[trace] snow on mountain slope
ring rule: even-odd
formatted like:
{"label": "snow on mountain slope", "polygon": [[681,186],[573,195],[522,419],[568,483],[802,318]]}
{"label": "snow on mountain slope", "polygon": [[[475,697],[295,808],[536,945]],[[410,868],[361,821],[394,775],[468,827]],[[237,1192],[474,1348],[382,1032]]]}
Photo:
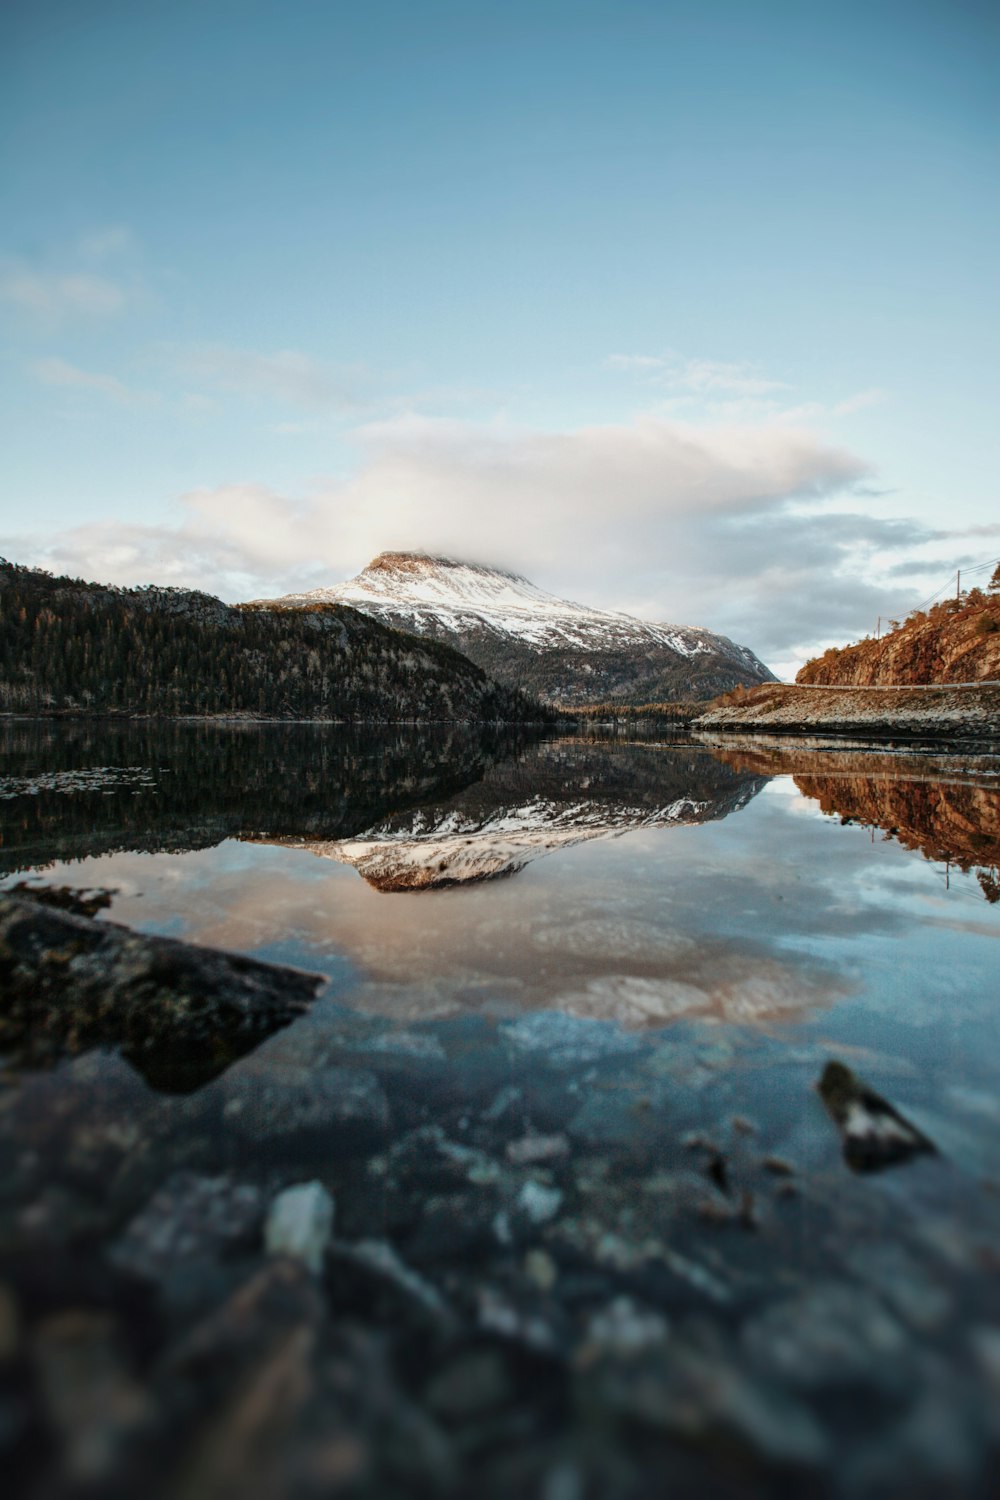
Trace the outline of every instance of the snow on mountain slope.
{"label": "snow on mountain slope", "polygon": [[584,703],[617,696],[640,702],[676,697],[707,698],[740,684],[750,685],[775,679],[753,652],[714,632],[696,627],[643,621],[623,613],[601,610],[558,598],[512,572],[418,553],[386,552],[375,558],[358,576],[348,582],[266,602],[286,609],[328,603],[347,604],[390,625],[448,642],[501,681],[522,686],[553,702]]}
{"label": "snow on mountain slope", "polygon": [[696,752],[663,745],[632,745],[624,758],[612,748],[583,739],[566,739],[537,743],[523,756],[514,756],[488,768],[483,778],[443,798],[381,817],[345,838],[295,837],[268,840],[352,865],[367,882],[381,892],[431,890],[511,876],[534,860],[588,840],[612,838],[627,833],[715,821],[743,809],[765,784],[761,777],[715,763]]}
{"label": "snow on mountain slope", "polygon": [[418,632],[422,624],[432,619],[449,631],[459,632],[473,623],[537,646],[592,649],[648,644],[664,645],[685,655],[706,651],[725,638],[695,627],[648,623],[622,613],[604,611],[557,598],[518,574],[443,558],[409,553],[382,553],[355,578],[343,584],[288,596],[274,602],[288,606],[337,601],[394,620],[407,617]]}
{"label": "snow on mountain slope", "polygon": [[[468,884],[514,874],[536,858],[591,839],[615,837],[640,828],[658,828],[702,822],[720,815],[710,804],[683,797],[653,811],[643,807],[617,806],[583,800],[568,805],[538,796],[523,805],[494,809],[483,819],[450,810],[431,820],[420,810],[401,824],[391,823],[376,827],[356,838],[338,841],[302,841],[293,844],[314,854],[352,865],[370,885],[381,891],[426,890]],[[725,810],[730,811],[749,800],[758,788],[754,784]]]}

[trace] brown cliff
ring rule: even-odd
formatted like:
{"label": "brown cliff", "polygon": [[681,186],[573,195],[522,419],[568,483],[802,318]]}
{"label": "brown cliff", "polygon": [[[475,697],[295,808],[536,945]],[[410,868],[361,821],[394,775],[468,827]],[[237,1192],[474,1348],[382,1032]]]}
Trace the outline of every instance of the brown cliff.
{"label": "brown cliff", "polygon": [[869,638],[845,648],[831,648],[823,656],[806,663],[796,678],[798,685],[891,686],[970,683],[1000,680],[1000,594],[974,590],[959,600],[948,600],[927,611],[916,611],[905,622],[879,639]]}

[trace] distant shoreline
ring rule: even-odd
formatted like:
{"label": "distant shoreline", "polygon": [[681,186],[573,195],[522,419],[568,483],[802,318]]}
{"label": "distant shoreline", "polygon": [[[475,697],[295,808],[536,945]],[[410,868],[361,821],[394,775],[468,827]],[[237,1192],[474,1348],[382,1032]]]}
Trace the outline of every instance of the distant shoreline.
{"label": "distant shoreline", "polygon": [[791,736],[814,736],[818,733],[835,738],[1000,742],[1000,684],[991,681],[969,684],[924,684],[876,686],[771,684],[750,690],[736,701],[716,705],[692,720],[693,731],[726,732],[756,731]]}
{"label": "distant shoreline", "polygon": [[26,712],[0,712],[0,722],[57,722],[205,724],[268,725],[319,725],[331,727],[411,727],[415,728],[459,726],[470,727],[505,727],[521,729],[552,729],[553,721],[541,720],[456,718],[442,719],[412,718],[368,718],[362,719],[272,716],[239,713],[195,715],[142,713],[125,710],[100,712],[70,709],[51,709]]}

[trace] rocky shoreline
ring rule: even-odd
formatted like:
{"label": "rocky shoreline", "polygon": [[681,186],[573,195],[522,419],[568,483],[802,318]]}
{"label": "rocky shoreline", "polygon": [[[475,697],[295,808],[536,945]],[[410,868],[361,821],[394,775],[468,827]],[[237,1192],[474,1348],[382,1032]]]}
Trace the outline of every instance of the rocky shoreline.
{"label": "rocky shoreline", "polygon": [[934,741],[1000,742],[1000,685],[978,683],[966,685],[901,686],[889,687],[810,686],[797,684],[768,684],[731,697],[692,720],[694,732],[758,731],[770,734],[818,736],[841,738]]}

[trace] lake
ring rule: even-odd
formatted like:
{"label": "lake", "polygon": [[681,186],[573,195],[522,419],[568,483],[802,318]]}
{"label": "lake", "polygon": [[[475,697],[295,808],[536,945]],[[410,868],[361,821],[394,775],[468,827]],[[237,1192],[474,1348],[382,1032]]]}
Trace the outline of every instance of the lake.
{"label": "lake", "polygon": [[[113,892],[101,920],[322,973],[327,983],[305,1016],[266,1035],[227,1034],[212,1050],[165,1055],[99,1019],[86,1033],[55,1014],[42,1026],[0,1019],[0,1440],[28,1486],[167,1484],[163,1493],[509,1494],[513,1486],[544,1499],[670,1494],[988,1495],[1000,1437],[1000,757],[768,741],[524,737],[466,729],[362,731],[323,726],[21,723],[0,730],[0,873],[7,888],[22,882]],[[333,1238],[320,1279],[264,1257],[261,1226],[270,1201],[291,1183],[319,1180],[335,1201]],[[885,1154],[852,1151],[863,1118],[888,1131]],[[831,1061],[848,1068],[846,1092],[819,1083]]]}

